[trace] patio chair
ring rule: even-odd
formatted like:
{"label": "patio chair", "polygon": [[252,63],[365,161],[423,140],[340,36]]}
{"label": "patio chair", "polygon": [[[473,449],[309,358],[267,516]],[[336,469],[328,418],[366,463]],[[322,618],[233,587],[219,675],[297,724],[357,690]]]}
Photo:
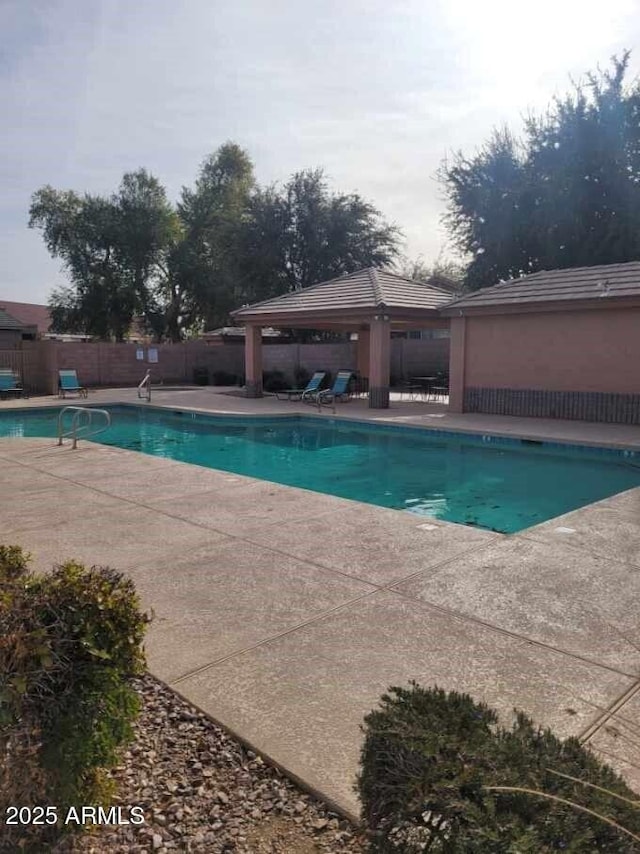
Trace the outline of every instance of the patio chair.
{"label": "patio chair", "polygon": [[350,395],[349,385],[354,372],[347,370],[338,371],[331,388],[318,392],[315,399],[319,406],[324,403],[334,403],[340,400],[344,401],[349,399]]}
{"label": "patio chair", "polygon": [[20,396],[24,396],[24,390],[19,377],[12,369],[0,369],[0,398],[4,399],[9,395]]}
{"label": "patio chair", "polygon": [[435,382],[430,389],[431,395],[434,400],[447,398],[449,394],[449,375],[445,372],[438,372]]}
{"label": "patio chair", "polygon": [[88,390],[79,384],[76,372],[75,370],[59,370],[59,388],[58,393],[60,397],[65,398],[67,393],[75,393],[82,397],[86,398],[88,395]]}
{"label": "patio chair", "polygon": [[320,371],[316,371],[313,375],[304,389],[288,389],[277,391],[276,394],[277,399],[283,399],[280,395],[286,395],[286,400],[298,399],[303,400],[306,398],[314,397],[319,390],[322,383],[326,375],[326,372]]}

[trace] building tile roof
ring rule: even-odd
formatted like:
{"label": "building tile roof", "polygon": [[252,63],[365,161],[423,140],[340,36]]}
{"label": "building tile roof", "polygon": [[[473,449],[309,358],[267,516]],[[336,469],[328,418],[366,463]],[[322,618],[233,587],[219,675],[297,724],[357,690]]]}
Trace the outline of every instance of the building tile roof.
{"label": "building tile roof", "polygon": [[368,268],[236,310],[231,314],[240,321],[246,315],[264,315],[266,320],[270,314],[282,315],[287,313],[320,312],[328,310],[375,309],[429,309],[434,310],[451,301],[452,293],[427,282],[418,282],[390,272],[373,268]]}
{"label": "building tile roof", "polygon": [[0,308],[4,310],[21,323],[22,326],[36,326],[38,333],[44,333],[48,332],[51,322],[51,317],[47,305],[42,305],[16,302],[4,301],[0,299]]}
{"label": "building tile roof", "polygon": [[0,330],[13,330],[20,331],[24,328],[24,324],[10,314],[0,305]]}
{"label": "building tile roof", "polygon": [[640,260],[625,263],[537,272],[533,274],[510,280],[466,295],[452,302],[443,309],[442,314],[453,314],[464,308],[523,305],[574,300],[610,299],[624,297],[640,297]]}

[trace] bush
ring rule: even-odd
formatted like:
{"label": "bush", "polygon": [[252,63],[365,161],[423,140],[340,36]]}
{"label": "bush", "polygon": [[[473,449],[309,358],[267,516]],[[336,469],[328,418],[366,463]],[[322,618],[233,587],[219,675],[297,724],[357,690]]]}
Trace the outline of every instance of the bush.
{"label": "bush", "polygon": [[238,385],[238,375],[222,370],[212,372],[212,384],[215,386],[231,386]]}
{"label": "bush", "polygon": [[292,387],[290,383],[282,372],[278,370],[268,371],[263,373],[263,387],[265,391],[275,392],[288,389]]}
{"label": "bush", "polygon": [[304,389],[308,384],[312,376],[312,374],[306,369],[301,367],[297,367],[294,372],[294,387],[298,389]]}
{"label": "bush", "polygon": [[193,368],[193,384],[201,386],[205,386],[209,385],[209,369],[205,366],[197,366]]}
{"label": "bush", "polygon": [[[138,712],[138,697],[129,684],[129,677],[143,672],[145,663],[142,642],[148,618],[141,610],[132,582],[109,568],[83,566],[72,561],[57,567],[49,574],[37,575],[28,571],[28,557],[16,546],[0,546],[0,811],[12,804],[57,806],[59,816],[70,806],[107,803],[113,793],[106,769],[117,761],[117,749],[132,736],[131,725]],[[56,828],[33,828],[33,832],[56,834]],[[30,841],[28,832],[22,832],[21,844]]]}
{"label": "bush", "polygon": [[[430,852],[506,854],[542,854],[546,852],[637,852],[640,829],[640,801],[619,776],[573,738],[560,740],[549,731],[535,727],[525,715],[518,712],[511,728],[500,727],[496,712],[467,695],[422,688],[414,683],[409,689],[393,688],[382,698],[380,708],[366,716],[358,788],[374,852]],[[600,818],[579,809],[578,805],[608,818],[636,836],[636,840]],[[572,806],[546,796],[572,801]]]}

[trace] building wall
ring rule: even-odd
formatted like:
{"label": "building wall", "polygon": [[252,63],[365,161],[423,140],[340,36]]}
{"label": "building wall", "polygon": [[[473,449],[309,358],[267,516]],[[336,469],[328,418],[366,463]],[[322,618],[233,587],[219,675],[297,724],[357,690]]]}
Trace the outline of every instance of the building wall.
{"label": "building wall", "polygon": [[634,424],[640,423],[640,307],[601,309],[513,314],[494,316],[467,316],[452,323],[452,391],[450,401],[452,410],[533,417],[545,417]]}
{"label": "building wall", "polygon": [[529,314],[466,317],[465,372],[465,386],[522,389],[542,389],[564,391],[640,393],[640,309],[619,309],[548,312]]}

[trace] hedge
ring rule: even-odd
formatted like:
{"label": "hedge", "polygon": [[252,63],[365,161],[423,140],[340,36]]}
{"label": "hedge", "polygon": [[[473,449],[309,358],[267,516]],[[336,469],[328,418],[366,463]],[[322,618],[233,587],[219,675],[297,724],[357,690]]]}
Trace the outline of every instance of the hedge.
{"label": "hedge", "polygon": [[500,725],[496,711],[466,695],[412,684],[407,688],[393,687],[382,697],[380,707],[366,716],[358,789],[374,852],[428,852],[507,854],[541,854],[548,852],[611,852],[617,854],[640,851],[640,799],[617,774],[575,738],[559,739],[550,730],[535,726],[527,716],[517,710],[512,725]]}

